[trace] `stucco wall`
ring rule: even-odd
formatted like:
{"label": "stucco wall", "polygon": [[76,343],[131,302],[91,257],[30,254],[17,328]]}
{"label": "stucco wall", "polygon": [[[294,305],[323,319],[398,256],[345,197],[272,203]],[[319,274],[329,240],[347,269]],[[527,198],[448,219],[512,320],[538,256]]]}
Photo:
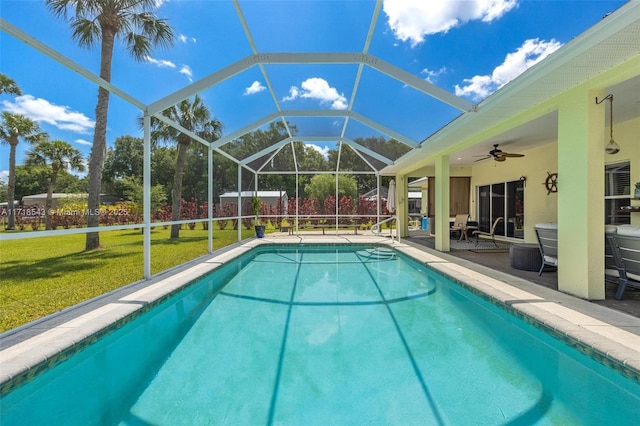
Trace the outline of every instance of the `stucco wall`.
{"label": "stucco wall", "polygon": [[[522,175],[526,178],[524,191],[525,217],[525,241],[535,241],[535,235],[533,231],[533,224],[541,222],[557,222],[557,193],[548,194],[543,184],[547,176],[547,172],[552,173],[557,172],[557,152],[555,140],[537,148],[525,151],[516,151],[526,155],[521,158],[509,158],[504,162],[497,162],[490,159],[484,161],[473,167],[471,183],[471,204],[472,216],[475,217],[477,211],[476,192],[478,186],[496,183],[519,180]],[[500,148],[510,153],[508,144]]]}
{"label": "stucco wall", "polygon": [[[614,155],[607,155],[605,158],[605,163],[610,164],[629,161],[631,170],[631,193],[633,198],[634,183],[640,182],[640,118],[639,118],[614,125],[614,139],[619,144],[621,149],[619,153]],[[631,223],[635,225],[640,225],[640,212],[631,213]],[[631,200],[631,206],[640,206],[640,200]],[[607,127],[606,141],[608,141],[609,135],[609,128]]]}
{"label": "stucco wall", "polygon": [[[482,185],[517,180],[522,176],[526,176],[525,195],[525,241],[530,242],[536,242],[533,227],[536,223],[547,222],[557,222],[557,193],[548,194],[543,184],[547,176],[547,172],[552,173],[557,172],[557,145],[555,140],[534,149],[518,152],[526,155],[522,158],[510,158],[501,163],[490,160],[483,161],[472,168],[471,179],[471,215],[475,219],[477,207],[476,202],[476,188]],[[606,126],[606,135],[603,135],[603,153],[607,164],[629,161],[631,165],[631,176],[632,192],[635,182],[640,182],[640,118],[614,125],[614,138],[621,148],[620,152],[615,155],[604,155],[604,146],[609,136],[609,128]],[[632,224],[640,225],[640,213],[631,213]],[[561,175],[558,184],[558,190],[563,191]],[[632,205],[640,207],[640,200],[632,200]],[[506,144],[500,147],[509,153],[509,148]]]}

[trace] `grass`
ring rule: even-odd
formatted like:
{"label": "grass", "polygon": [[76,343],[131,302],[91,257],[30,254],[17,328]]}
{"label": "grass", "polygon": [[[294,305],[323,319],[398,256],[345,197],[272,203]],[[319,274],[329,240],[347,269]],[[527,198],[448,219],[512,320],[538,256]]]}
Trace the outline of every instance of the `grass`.
{"label": "grass", "polygon": [[[81,234],[7,241],[0,241],[0,333],[131,283],[143,278],[143,234],[138,230],[100,232],[101,249],[88,252],[84,251],[85,234]],[[155,228],[151,235],[151,269],[154,274],[206,254],[208,250],[208,235],[205,229],[182,229],[178,240],[169,239],[169,229]],[[214,230],[214,251],[237,241],[237,230]],[[255,235],[254,230],[242,230],[242,239]]]}

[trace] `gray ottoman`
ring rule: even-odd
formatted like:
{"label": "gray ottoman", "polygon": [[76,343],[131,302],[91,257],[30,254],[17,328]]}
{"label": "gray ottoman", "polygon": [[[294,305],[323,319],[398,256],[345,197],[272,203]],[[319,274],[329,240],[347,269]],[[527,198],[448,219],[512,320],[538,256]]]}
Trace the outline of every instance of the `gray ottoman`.
{"label": "gray ottoman", "polygon": [[515,244],[510,247],[510,264],[512,268],[521,270],[532,271],[539,271],[542,264],[542,260],[540,250],[538,244]]}

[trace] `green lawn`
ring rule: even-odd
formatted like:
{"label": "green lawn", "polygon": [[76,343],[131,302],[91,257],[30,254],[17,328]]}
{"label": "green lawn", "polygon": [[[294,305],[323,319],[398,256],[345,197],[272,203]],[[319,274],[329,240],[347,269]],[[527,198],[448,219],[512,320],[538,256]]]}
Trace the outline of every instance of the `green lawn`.
{"label": "green lawn", "polygon": [[[0,333],[143,278],[143,237],[140,230],[100,232],[101,249],[84,253],[85,234],[4,241],[0,242]],[[152,275],[205,254],[208,248],[207,231],[200,229],[181,229],[179,241],[169,239],[169,229],[156,228],[152,232],[151,263]],[[214,251],[237,241],[237,230],[214,230]],[[254,230],[242,230],[242,239],[254,236]]]}

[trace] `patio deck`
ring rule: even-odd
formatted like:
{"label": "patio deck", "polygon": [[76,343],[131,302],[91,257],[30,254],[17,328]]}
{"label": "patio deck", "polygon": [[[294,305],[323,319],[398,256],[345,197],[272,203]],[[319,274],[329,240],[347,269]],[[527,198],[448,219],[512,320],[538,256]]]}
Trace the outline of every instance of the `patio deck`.
{"label": "patio deck", "polygon": [[[475,264],[521,278],[534,283],[554,290],[558,290],[558,281],[557,272],[543,272],[542,276],[538,276],[538,272],[527,271],[515,269],[510,266],[509,252],[502,253],[452,249],[448,254],[457,258],[466,260]],[[614,297],[617,285],[613,283],[606,283],[606,291],[605,300],[590,302],[635,316],[640,318],[640,291],[633,291],[633,289],[628,289],[625,293],[623,300],[616,300]],[[433,249],[436,240],[432,237],[409,237],[402,240]],[[447,254],[438,252],[440,256]]]}

